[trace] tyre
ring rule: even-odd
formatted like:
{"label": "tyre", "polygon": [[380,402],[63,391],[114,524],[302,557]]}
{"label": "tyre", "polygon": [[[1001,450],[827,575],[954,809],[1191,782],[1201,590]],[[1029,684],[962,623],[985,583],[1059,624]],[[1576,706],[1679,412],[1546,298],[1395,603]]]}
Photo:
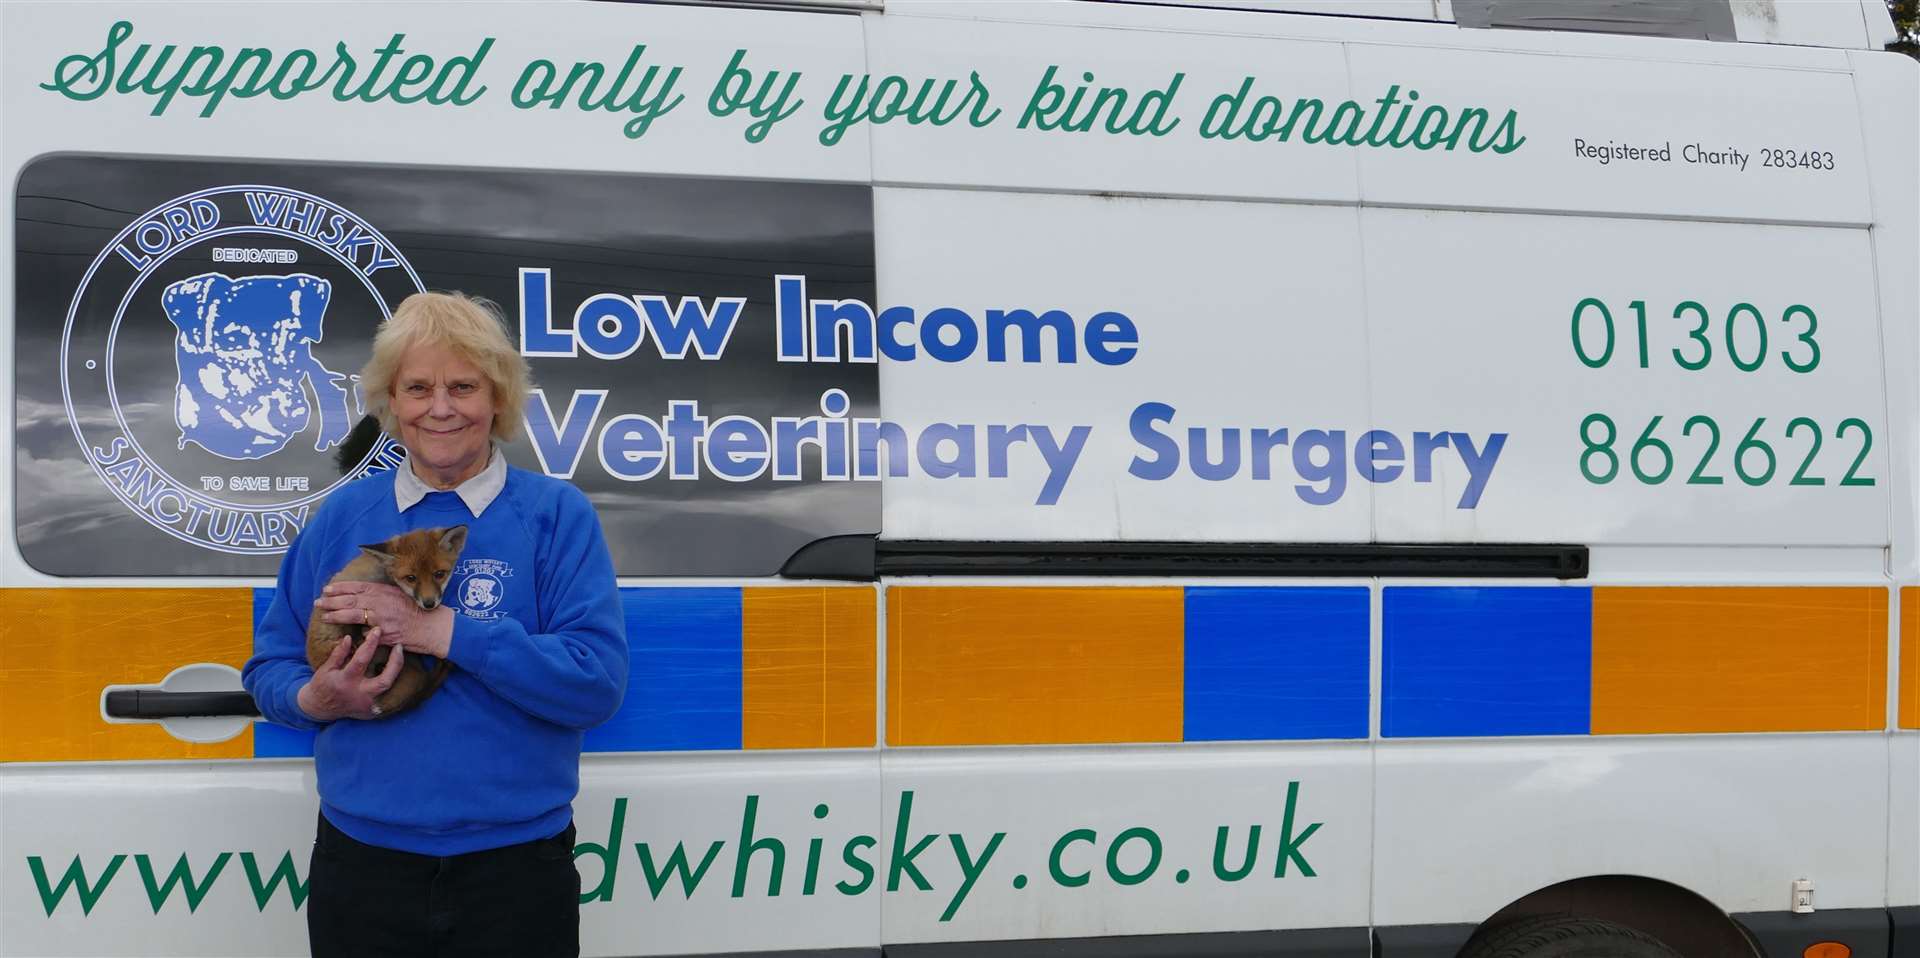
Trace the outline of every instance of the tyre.
{"label": "tyre", "polygon": [[1626,926],[1607,921],[1558,915],[1524,919],[1493,930],[1463,951],[1463,958],[1681,958],[1678,954],[1658,939]]}

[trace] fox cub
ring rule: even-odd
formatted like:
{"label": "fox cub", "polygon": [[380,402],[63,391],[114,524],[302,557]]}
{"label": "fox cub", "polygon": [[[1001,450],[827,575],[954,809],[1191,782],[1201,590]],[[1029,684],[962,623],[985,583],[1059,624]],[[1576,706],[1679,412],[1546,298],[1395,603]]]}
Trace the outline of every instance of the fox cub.
{"label": "fox cub", "polygon": [[[381,543],[361,546],[362,553],[347,564],[330,582],[383,582],[395,585],[410,595],[421,610],[431,611],[437,607],[468,536],[466,525],[450,527],[421,529],[399,535]],[[407,662],[392,686],[376,698],[376,718],[389,718],[426,700],[442,684],[453,665],[443,659],[430,674],[423,662]],[[325,623],[318,608],[310,619],[306,647],[310,664],[317,670],[328,660],[340,639],[349,639],[356,651],[365,638],[365,625]],[[366,674],[371,677],[382,671],[390,656],[390,648],[382,647],[375,652]]]}

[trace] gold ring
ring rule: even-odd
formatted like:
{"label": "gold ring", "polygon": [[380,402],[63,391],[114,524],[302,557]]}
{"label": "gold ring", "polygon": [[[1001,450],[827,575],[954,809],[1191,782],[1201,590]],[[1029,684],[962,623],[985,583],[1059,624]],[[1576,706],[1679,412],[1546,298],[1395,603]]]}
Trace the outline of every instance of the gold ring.
{"label": "gold ring", "polygon": [[371,626],[371,619],[370,610],[363,609],[363,625],[367,626]]}

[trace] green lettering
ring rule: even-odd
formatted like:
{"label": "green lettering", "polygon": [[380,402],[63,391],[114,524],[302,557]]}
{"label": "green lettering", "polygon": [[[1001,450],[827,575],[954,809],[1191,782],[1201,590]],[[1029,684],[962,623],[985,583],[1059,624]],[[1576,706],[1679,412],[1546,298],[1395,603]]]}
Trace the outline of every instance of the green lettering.
{"label": "green lettering", "polygon": [[635,849],[641,861],[644,876],[653,899],[657,900],[668,881],[675,873],[679,873],[684,896],[690,898],[725,843],[717,840],[712,843],[707,853],[697,868],[689,869],[684,843],[677,843],[667,860],[665,870],[656,870],[648,843],[635,843]]}
{"label": "green lettering", "polygon": [[1318,99],[1304,98],[1295,102],[1293,109],[1284,123],[1278,128],[1278,139],[1284,143],[1291,138],[1295,126],[1305,119],[1306,123],[1306,131],[1301,138],[1307,142],[1320,142],[1314,131],[1324,109],[1324,104]]}
{"label": "green lettering", "polygon": [[96,885],[88,885],[80,858],[76,855],[57,887],[50,889],[41,856],[28,856],[28,864],[47,914],[50,918],[70,887],[75,887],[84,913],[88,914],[126,859],[125,853],[113,857]]}
{"label": "green lettering", "polygon": [[1222,881],[1228,882],[1242,880],[1252,871],[1257,858],[1257,847],[1261,829],[1261,825],[1255,824],[1250,830],[1245,860],[1238,869],[1228,870],[1225,865],[1226,847],[1230,830],[1229,826],[1220,826],[1217,830],[1213,862],[1214,874]]}
{"label": "green lettering", "polygon": [[1299,790],[1299,781],[1289,782],[1283,818],[1281,841],[1279,847],[1279,860],[1275,875],[1276,879],[1286,877],[1289,860],[1298,865],[1300,873],[1305,877],[1316,877],[1316,873],[1300,852],[1300,848],[1324,823],[1312,823],[1296,838],[1293,833],[1297,797]]}
{"label": "green lettering", "polygon": [[469,105],[486,92],[487,87],[483,85],[469,93],[465,90],[495,42],[495,38],[489,37],[484,39],[471,57],[451,57],[442,68],[428,92],[427,101],[435,105],[452,104],[456,106]]}
{"label": "green lettering", "polygon": [[[290,52],[267,85],[267,91],[274,99],[287,100],[301,93],[317,88],[322,84],[309,82],[313,72],[317,67],[317,55],[308,50],[301,49]],[[296,63],[301,64],[296,77],[294,68]]]}
{"label": "green lettering", "polygon": [[175,48],[172,44],[162,48],[144,78],[136,79],[136,74],[152,48],[150,44],[141,44],[133,52],[115,84],[116,93],[129,94],[138,91],[157,96],[161,88],[156,86],[160,72],[170,60]]}
{"label": "green lettering", "polygon": [[1398,102],[1399,85],[1390,85],[1386,94],[1375,101],[1379,108],[1364,138],[1364,142],[1368,145],[1378,147],[1387,145],[1388,140],[1381,137],[1381,129],[1391,110]]}
{"label": "green lettering", "polygon": [[521,109],[530,109],[544,102],[556,110],[561,104],[563,93],[548,93],[549,86],[557,76],[557,68],[552,62],[544,59],[536,59],[529,62],[523,69],[513,88],[510,99],[514,106]]}
{"label": "green lettering", "polygon": [[222,852],[216,859],[203,881],[198,882],[193,878],[187,855],[181,855],[163,884],[157,884],[149,856],[142,854],[134,857],[154,913],[158,914],[177,883],[183,887],[190,913],[195,911],[232,855],[230,852]]}
{"label": "green lettering", "polygon": [[1517,112],[1509,110],[1494,132],[1494,142],[1490,145],[1493,152],[1503,155],[1514,152],[1527,141],[1525,136],[1516,136]]}
{"label": "green lettering", "polygon": [[[219,81],[211,85],[200,84],[186,88],[185,92],[192,96],[204,96],[209,99],[199,115],[203,118],[210,117],[216,110],[221,101],[230,93],[241,98],[252,97],[265,90],[260,84],[271,62],[271,54],[268,50],[256,48],[244,48],[231,62]],[[242,69],[250,62],[254,67],[252,73],[238,88],[233,87]]]}
{"label": "green lettering", "polygon": [[[417,54],[404,61],[397,75],[388,86],[386,94],[397,103],[407,104],[423,100],[431,93],[432,87],[425,82],[433,74],[434,58],[426,54]],[[403,88],[410,85],[423,86],[417,93],[403,93]]]}
{"label": "green lettering", "polygon": [[844,74],[829,99],[824,112],[827,123],[817,135],[821,145],[831,146],[837,144],[843,137],[848,128],[862,119],[862,104],[867,91],[868,77],[861,76],[857,87],[853,87],[851,100],[844,100],[854,80],[853,74]]}
{"label": "green lettering", "polygon": [[1065,833],[1054,845],[1049,856],[1049,869],[1051,876],[1056,883],[1064,887],[1079,887],[1087,885],[1090,880],[1090,870],[1075,876],[1066,874],[1061,865],[1061,859],[1066,846],[1075,842],[1082,842],[1093,844],[1098,837],[1092,829],[1080,828]]}
{"label": "green lettering", "polygon": [[582,904],[592,901],[611,901],[613,897],[619,857],[618,853],[622,840],[627,799],[623,797],[615,800],[609,828],[609,837],[605,845],[587,842],[577,843],[573,855],[576,862],[583,856],[592,855],[601,860],[603,876],[599,884],[591,891],[583,891],[578,900]]}
{"label": "green lettering", "polygon": [[760,143],[775,123],[787,118],[799,109],[804,100],[794,100],[789,107],[788,102],[802,76],[799,71],[788,71],[785,82],[776,96],[773,92],[775,85],[780,82],[781,71],[771,70],[764,75],[757,91],[753,90],[753,73],[742,66],[747,50],[737,49],[711,93],[708,104],[709,112],[716,117],[725,117],[742,108],[759,119],[747,127],[744,135],[748,142]]}
{"label": "green lettering", "polygon": [[[1468,147],[1474,152],[1482,152],[1486,146],[1476,146],[1480,141],[1490,117],[1488,110],[1477,108],[1471,108],[1461,111],[1454,129],[1445,140],[1447,150],[1454,150],[1463,136],[1467,137]],[[1467,131],[1470,122],[1474,127],[1471,135]]]}
{"label": "green lettering", "polygon": [[1065,98],[1064,88],[1052,82],[1058,70],[1057,65],[1049,65],[1040,80],[1018,125],[1019,129],[1026,129],[1030,124],[1042,130],[1054,130],[1060,125],[1060,121],[1049,118],[1048,114],[1058,109]]}
{"label": "green lettering", "polygon": [[1159,90],[1151,90],[1141,97],[1135,113],[1126,126],[1127,131],[1135,135],[1165,136],[1179,126],[1180,120],[1176,117],[1169,123],[1163,124],[1186,74],[1177,71],[1166,88]]}
{"label": "green lettering", "polygon": [[376,102],[390,91],[384,90],[375,93],[374,88],[382,73],[393,57],[401,53],[405,35],[401,33],[394,33],[387,45],[376,49],[377,58],[372,64],[365,78],[357,89],[348,90],[347,85],[352,76],[350,72],[342,77],[335,89],[333,96],[338,101],[357,99],[370,103]]}
{"label": "green lettering", "polygon": [[266,906],[283,880],[287,883],[289,896],[296,911],[302,907],[308,892],[308,883],[300,879],[291,852],[285,852],[270,879],[263,883],[254,854],[250,852],[242,852],[239,856],[248,879],[259,910],[263,912]]}
{"label": "green lettering", "polygon": [[902,792],[898,809],[887,886],[889,892],[898,890],[901,876],[904,871],[920,891],[930,891],[931,887],[922,874],[913,864],[913,859],[935,841],[938,835],[928,834],[909,851],[906,846],[914,792],[910,790]]}
{"label": "green lettering", "polygon": [[1360,145],[1364,142],[1360,133],[1360,123],[1365,110],[1353,100],[1342,101],[1336,109],[1329,123],[1326,141],[1331,144]]}
{"label": "green lettering", "polygon": [[744,897],[748,873],[754,852],[769,849],[774,856],[769,882],[768,897],[778,897],[784,869],[784,844],[772,837],[755,840],[754,833],[759,795],[748,795],[746,800],[737,852],[732,895],[736,898]]}
{"label": "green lettering", "polygon": [[838,881],[834,887],[844,895],[852,896],[862,893],[871,886],[876,876],[875,868],[866,861],[855,854],[855,848],[874,848],[878,843],[874,837],[861,835],[849,840],[843,851],[843,861],[850,866],[862,877],[856,885]]}
{"label": "green lettering", "polygon": [[1428,106],[1421,114],[1412,134],[1412,144],[1417,150],[1424,151],[1432,149],[1444,140],[1450,117],[1447,110],[1443,106]]}
{"label": "green lettering", "polygon": [[890,75],[882,79],[874,88],[870,105],[868,111],[869,119],[876,124],[884,123],[898,115],[909,114],[909,120],[913,121],[906,100],[909,86],[905,78],[895,75]]}
{"label": "green lettering", "polygon": [[[1159,836],[1147,827],[1134,827],[1121,832],[1110,846],[1106,859],[1107,871],[1111,879],[1118,884],[1125,886],[1135,885],[1145,881],[1156,871],[1161,861],[1163,850]],[[1147,841],[1150,852],[1149,860],[1139,872],[1127,873],[1120,869],[1118,859],[1122,848],[1132,839],[1141,839]]]}
{"label": "green lettering", "polygon": [[1128,99],[1128,92],[1122,87],[1103,88],[1096,94],[1082,125],[1075,128],[1080,131],[1086,131],[1092,127],[1099,113],[1104,106],[1109,108],[1104,126],[1107,132],[1117,134],[1125,131],[1127,125],[1119,119]]}
{"label": "green lettering", "polygon": [[977,861],[971,859],[963,836],[956,833],[949,835],[956,859],[962,870],[963,882],[942,914],[940,921],[945,922],[953,918],[999,846],[1006,836],[1006,832],[997,832],[990,839]]}
{"label": "green lettering", "polygon": [[[39,88],[59,93],[72,100],[89,101],[102,95],[110,86],[114,70],[114,57],[116,49],[132,35],[133,27],[129,21],[123,20],[114,23],[109,29],[106,46],[98,53],[90,57],[80,54],[64,57],[56,65],[51,83],[41,83]],[[79,83],[92,83],[98,81],[90,90],[76,89]]]}
{"label": "green lettering", "polygon": [[[992,108],[992,112],[983,116],[982,112],[990,106],[990,92],[981,80],[977,71],[970,71],[970,84],[967,98],[962,102],[971,104],[968,115],[968,123],[975,128],[982,128],[997,120],[1003,111],[998,108]],[[977,102],[973,99],[977,93],[979,98]]]}
{"label": "green lettering", "polygon": [[182,86],[195,66],[204,63],[198,80],[185,88],[190,96],[195,88],[204,88],[221,64],[225,55],[221,47],[198,46],[193,48],[169,81],[158,89],[148,86],[148,91],[159,94],[159,98],[151,112],[152,116],[160,116],[167,109],[175,95],[182,91]]}

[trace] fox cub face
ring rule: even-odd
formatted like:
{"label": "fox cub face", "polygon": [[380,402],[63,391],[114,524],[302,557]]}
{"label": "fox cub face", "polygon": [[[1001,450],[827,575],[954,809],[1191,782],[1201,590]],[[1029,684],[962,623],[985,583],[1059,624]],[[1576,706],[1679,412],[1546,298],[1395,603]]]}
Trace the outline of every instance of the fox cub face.
{"label": "fox cub face", "polygon": [[467,539],[467,525],[422,529],[400,535],[379,544],[361,546],[362,552],[374,559],[391,582],[410,595],[421,610],[430,611],[438,607],[453,569]]}

